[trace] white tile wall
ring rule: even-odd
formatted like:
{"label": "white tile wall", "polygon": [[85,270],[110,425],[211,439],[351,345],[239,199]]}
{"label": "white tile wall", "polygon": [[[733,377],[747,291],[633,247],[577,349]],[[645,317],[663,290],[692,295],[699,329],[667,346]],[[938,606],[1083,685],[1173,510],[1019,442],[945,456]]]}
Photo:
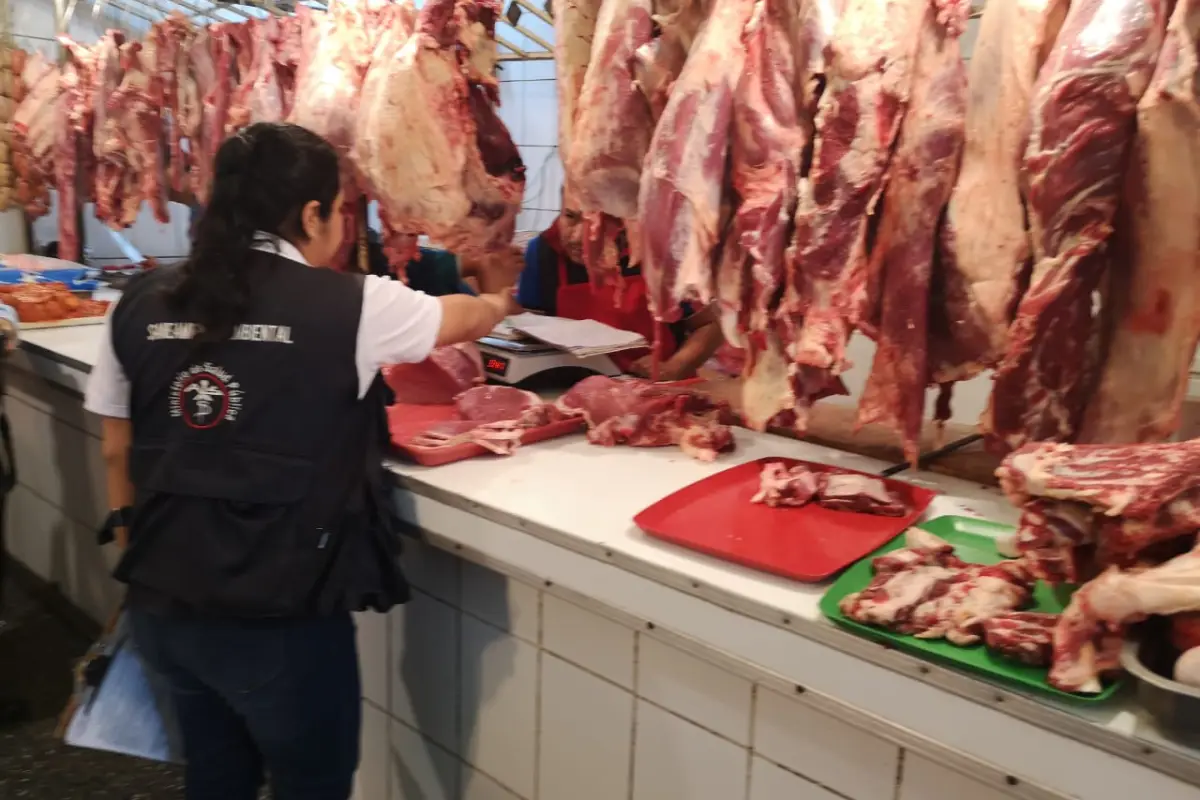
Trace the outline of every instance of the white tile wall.
{"label": "white tile wall", "polygon": [[[842,800],[839,796],[760,757],[754,756],[751,770],[749,800]],[[974,796],[963,795],[956,800],[976,800]]]}
{"label": "white tile wall", "polygon": [[546,594],[543,599],[543,648],[632,691],[634,683],[634,652],[635,632],[631,629],[566,601]]}
{"label": "white tile wall", "polygon": [[638,694],[719,734],[742,744],[749,744],[751,709],[751,682],[655,639],[643,636],[640,643],[638,670]]}
{"label": "white tile wall", "polygon": [[985,785],[962,774],[941,766],[917,754],[910,752],[905,755],[903,770],[903,781],[898,800],[983,800],[1003,800],[1010,796],[998,789]]}
{"label": "white tile wall", "polygon": [[462,620],[460,681],[460,732],[462,745],[458,751],[469,762],[525,798],[533,797],[535,778],[538,677],[538,652],[536,647],[464,613]]}
{"label": "white tile wall", "polygon": [[371,612],[355,614],[356,634],[359,657],[362,692],[364,698],[384,710],[389,709],[390,685],[390,615]]}
{"label": "white tile wall", "polygon": [[464,772],[463,779],[462,800],[522,800],[516,795],[484,773],[469,768]]}
{"label": "white tile wall", "polygon": [[354,796],[360,800],[389,800],[389,727],[392,723],[385,711],[364,703],[360,749],[360,760],[354,783]]}
{"label": "white tile wall", "polygon": [[392,679],[390,705],[392,714],[414,728],[422,731],[437,743],[457,753],[459,739],[458,717],[459,681],[460,611],[420,592],[416,592],[409,603],[391,613]]}
{"label": "white tile wall", "polygon": [[900,749],[893,744],[783,695],[760,686],[756,705],[754,740],[756,752],[854,800],[893,800]]}
{"label": "white tile wall", "polygon": [[747,750],[643,700],[638,700],[633,800],[740,800],[745,797],[747,761]]}
{"label": "white tile wall", "polygon": [[465,563],[463,567],[462,609],[500,629],[534,644],[538,643],[540,628],[540,595],[536,588],[511,579],[478,565]]}
{"label": "white tile wall", "polygon": [[461,573],[463,562],[456,557],[414,538],[404,537],[404,548],[401,561],[406,576],[410,584],[437,599],[456,607],[461,606]]}
{"label": "white tile wall", "polygon": [[630,766],[633,732],[634,697],[631,693],[547,653],[542,654],[539,776],[538,797],[548,800],[626,800],[629,794]]}
{"label": "white tile wall", "polygon": [[[400,722],[392,721],[387,775],[391,800],[456,800],[460,797],[459,787],[462,776],[462,766],[456,757]],[[355,794],[355,800],[376,800],[376,796]]]}

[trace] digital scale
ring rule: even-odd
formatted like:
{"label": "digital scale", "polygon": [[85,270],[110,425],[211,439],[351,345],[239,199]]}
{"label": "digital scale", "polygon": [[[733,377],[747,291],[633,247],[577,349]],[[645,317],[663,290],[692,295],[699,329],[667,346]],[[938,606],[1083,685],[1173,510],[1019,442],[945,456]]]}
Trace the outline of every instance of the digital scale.
{"label": "digital scale", "polygon": [[558,369],[582,370],[609,376],[620,375],[621,371],[607,354],[580,358],[539,342],[517,340],[495,336],[488,336],[480,339],[478,343],[482,356],[485,373],[489,379],[511,385],[520,383],[532,377]]}

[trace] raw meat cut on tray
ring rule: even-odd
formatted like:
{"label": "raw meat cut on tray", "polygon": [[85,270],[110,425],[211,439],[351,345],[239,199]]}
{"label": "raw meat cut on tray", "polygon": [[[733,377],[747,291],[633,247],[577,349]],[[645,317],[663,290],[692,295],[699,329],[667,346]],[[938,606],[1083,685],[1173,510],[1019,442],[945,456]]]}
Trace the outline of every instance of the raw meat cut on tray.
{"label": "raw meat cut on tray", "polygon": [[512,421],[489,422],[483,423],[473,420],[450,420],[432,424],[430,427],[412,436],[408,443],[413,446],[424,448],[449,448],[464,444],[476,444],[498,455],[511,455],[520,446],[523,429]]}
{"label": "raw meat cut on tray", "polygon": [[1049,666],[1052,660],[1053,646],[1053,632],[1061,615],[1044,612],[1019,611],[999,614],[983,622],[984,641],[988,650],[1008,659],[1033,666]]}
{"label": "raw meat cut on tray", "polygon": [[858,407],[857,424],[884,423],[900,435],[905,459],[915,467],[919,455],[929,371],[927,360],[929,298],[937,232],[955,182],[964,136],[964,119],[967,97],[967,78],[958,40],[966,25],[969,4],[961,2],[946,3],[942,8],[930,1],[926,9],[913,68],[911,95],[889,170],[881,218],[870,260],[869,279],[878,283],[870,298],[886,297],[875,332],[876,348],[873,365]]}
{"label": "raw meat cut on tray", "polygon": [[1017,534],[1017,551],[1023,556],[1037,577],[1052,584],[1075,584],[1092,575],[1085,575],[1096,542],[1098,522],[1095,510],[1085,504],[1072,501],[1035,499],[1024,505]]}
{"label": "raw meat cut on tray", "polygon": [[908,508],[886,486],[882,480],[865,475],[853,473],[835,473],[827,473],[821,477],[819,493],[819,503],[825,508],[886,516],[900,517],[908,513]]}
{"label": "raw meat cut on tray", "polygon": [[1098,390],[1091,397],[1078,441],[1100,443],[1154,442],[1168,439],[1178,428],[1190,367],[1200,333],[1200,135],[1200,79],[1197,75],[1200,40],[1200,0],[1179,0],[1171,19],[1150,86],[1137,107],[1137,131],[1125,181],[1125,206],[1117,236],[1129,242],[1112,266],[1113,327]]}
{"label": "raw meat cut on tray", "polygon": [[819,489],[819,478],[811,469],[800,464],[789,468],[781,462],[773,462],[764,466],[761,473],[759,491],[752,497],[751,502],[764,504],[772,507],[789,506],[796,507],[803,506],[816,497]]}
{"label": "raw meat cut on tray", "polygon": [[840,373],[846,368],[845,346],[868,304],[866,294],[868,221],[881,194],[891,155],[909,97],[913,60],[927,3],[923,0],[849,0],[826,49],[826,84],[816,120],[816,142],[810,176],[801,186],[792,243],[788,255],[788,285],[780,312],[792,331],[787,350],[795,364]]}
{"label": "raw meat cut on tray", "polygon": [[715,289],[712,262],[720,242],[723,186],[731,136],[733,96],[745,64],[745,50],[741,43],[741,35],[754,7],[754,0],[715,0],[711,15],[696,40],[655,130],[644,165],[638,199],[642,254],[642,273],[646,282],[650,309],[658,321],[669,322],[680,319],[680,303],[694,301],[705,306],[712,300]]}
{"label": "raw meat cut on tray", "polygon": [[638,380],[616,380],[602,376],[592,376],[578,383],[556,402],[557,409],[567,416],[583,417],[588,425],[588,442],[605,446],[624,445],[639,447],[658,447],[676,445],[697,460],[712,461],[721,453],[734,450],[735,444],[729,424],[732,415],[727,406],[697,392]]}
{"label": "raw meat cut on tray", "polygon": [[1036,75],[1055,39],[1067,7],[1067,0],[1009,0],[986,3],[970,62],[969,94],[965,118],[966,135],[960,173],[952,194],[941,233],[940,260],[935,269],[930,323],[929,372],[934,383],[966,380],[995,365],[1003,353],[1008,327],[1018,299],[1018,284],[1031,256],[1021,189],[1020,164],[1028,131],[1028,113]]}
{"label": "raw meat cut on tray", "polygon": [[455,398],[455,406],[462,419],[483,423],[511,422],[522,428],[538,427],[557,421],[563,417],[553,404],[545,402],[536,394],[509,386],[481,385],[467,390]]}
{"label": "raw meat cut on tray", "polygon": [[1008,562],[995,565],[967,564],[956,558],[950,545],[934,535],[916,528],[909,530],[905,549],[874,559],[875,577],[863,591],[847,595],[840,603],[841,612],[855,621],[925,638],[944,638],[956,645],[970,645],[982,639],[987,619],[1027,606],[1032,597],[1033,577],[1019,562]]}
{"label": "raw meat cut on tray", "polygon": [[415,364],[398,364],[385,367],[383,371],[384,380],[395,395],[397,403],[420,405],[452,404],[459,395],[485,380],[481,357],[478,348],[473,344],[461,344],[436,348],[426,360]]}
{"label": "raw meat cut on tray", "polygon": [[983,422],[994,448],[1012,450],[1029,441],[1070,441],[1077,433],[1088,395],[1093,390],[1100,353],[1100,327],[1092,309],[1111,257],[1103,248],[1110,236],[1119,201],[1127,152],[1134,138],[1137,105],[1151,78],[1167,24],[1164,0],[1078,0],[1072,4],[1052,52],[1037,81],[1030,113],[1031,129],[1023,163],[1034,263],[1029,288],[1020,302],[1008,339],[1005,356],[996,372],[990,406]]}

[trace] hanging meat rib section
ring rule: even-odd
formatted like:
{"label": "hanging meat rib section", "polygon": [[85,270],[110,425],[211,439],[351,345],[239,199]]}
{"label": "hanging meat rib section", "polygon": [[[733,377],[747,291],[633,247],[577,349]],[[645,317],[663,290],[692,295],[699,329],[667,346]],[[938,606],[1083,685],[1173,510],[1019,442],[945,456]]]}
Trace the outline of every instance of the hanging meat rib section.
{"label": "hanging meat rib section", "polygon": [[971,57],[968,102],[965,114],[966,137],[960,174],[952,195],[941,232],[940,263],[935,272],[930,321],[929,370],[933,382],[944,383],[969,379],[999,362],[1017,300],[1019,284],[1031,257],[1020,179],[1020,164],[1029,128],[1028,119],[1034,82],[1066,14],[1067,0],[1010,0],[986,4]]}
{"label": "hanging meat rib section", "polygon": [[754,0],[716,0],[712,13],[696,41],[655,131],[641,178],[639,199],[643,274],[646,281],[651,310],[660,322],[679,319],[679,303],[693,301],[706,306],[713,298],[714,288],[712,262],[720,240],[722,195],[730,140],[734,92],[744,67],[745,51],[741,44],[741,35],[754,7]]}
{"label": "hanging meat rib section", "polygon": [[384,70],[375,92],[362,98],[357,119],[354,159],[388,219],[412,233],[424,232],[441,245],[461,254],[502,249],[512,238],[524,188],[524,169],[514,142],[492,108],[497,87],[493,73],[495,20],[500,7],[487,0],[431,0],[422,7],[414,33],[393,58],[375,62],[371,71]]}
{"label": "hanging meat rib section", "polygon": [[1117,209],[1127,152],[1134,136],[1136,107],[1150,80],[1166,24],[1164,0],[1078,0],[1071,6],[1053,51],[1038,80],[1030,113],[1031,131],[1023,162],[1034,262],[1032,277],[1009,333],[1005,357],[997,371],[991,403],[983,424],[997,447],[1011,449],[1027,441],[1070,441],[1077,432],[1088,393],[1092,390],[1099,356],[1099,325],[1092,309],[1110,258],[1105,248]]}
{"label": "hanging meat rib section", "polygon": [[884,298],[878,329],[875,359],[858,409],[858,424],[883,422],[900,432],[906,460],[916,465],[925,407],[925,388],[928,381],[927,348],[930,285],[938,227],[955,182],[964,137],[967,79],[958,40],[966,25],[969,3],[964,0],[947,0],[940,5],[931,1],[926,10],[914,65],[910,103],[900,132],[884,200],[882,217],[872,255],[871,272],[879,274]]}
{"label": "hanging meat rib section", "polygon": [[566,166],[576,137],[576,121],[581,111],[580,99],[589,65],[601,3],[597,0],[554,0],[556,81],[559,104],[559,134],[558,138],[560,158],[564,165],[564,187],[565,207],[579,208],[579,194],[574,185],[577,181],[574,171]]}
{"label": "hanging meat rib section", "polygon": [[1113,331],[1098,391],[1091,399],[1079,441],[1103,443],[1149,442],[1166,440],[1178,427],[1191,363],[1200,334],[1200,61],[1197,50],[1200,39],[1200,0],[1178,0],[1150,86],[1137,107],[1138,130],[1126,177],[1121,237],[1128,240],[1113,268]]}
{"label": "hanging meat rib section", "polygon": [[827,82],[816,121],[817,138],[811,175],[801,188],[792,249],[789,255],[789,289],[782,312],[794,330],[787,351],[796,365],[839,373],[846,368],[845,347],[866,306],[867,226],[884,185],[884,179],[909,96],[913,62],[926,3],[909,0],[850,0],[828,46]]}

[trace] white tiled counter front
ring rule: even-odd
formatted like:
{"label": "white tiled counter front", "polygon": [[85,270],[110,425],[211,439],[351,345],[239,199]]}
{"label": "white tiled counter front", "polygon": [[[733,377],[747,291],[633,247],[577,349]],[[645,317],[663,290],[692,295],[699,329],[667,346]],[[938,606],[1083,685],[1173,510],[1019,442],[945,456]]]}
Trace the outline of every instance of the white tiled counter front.
{"label": "white tiled counter front", "polygon": [[1053,797],[1031,785],[1008,786],[1001,772],[934,747],[907,748],[882,727],[872,731],[864,718],[843,719],[792,686],[737,661],[557,587],[511,578],[414,541],[404,556],[417,589],[413,602],[388,616],[362,615],[359,619],[366,720],[356,798],[402,800],[841,800],[994,800],[1004,797]]}
{"label": "white tiled counter front", "polygon": [[[649,540],[630,524],[634,514],[654,500],[733,463],[769,455],[787,455],[874,471],[883,464],[809,444],[738,431],[739,452],[715,465],[699,464],[675,452],[596,448],[577,437],[543,443],[503,460],[481,459],[432,470],[396,465],[396,509],[418,535],[403,557],[416,591],[413,603],[392,613],[358,618],[364,692],[363,758],[355,800],[931,800],[1076,797],[1085,800],[1200,800],[1200,768],[1192,753],[1163,741],[1127,700],[1094,711],[1060,708],[882,648],[837,630],[820,619],[816,603],[825,588],[774,578]],[[98,346],[99,327],[32,332],[9,367],[7,409],[13,424],[20,478],[8,508],[9,552],[100,621],[108,616],[121,594],[108,575],[113,556],[96,548],[91,533],[106,509],[96,421],[82,413],[79,392]],[[1010,521],[1013,511],[994,493],[953,480],[921,475],[946,494],[934,513],[973,513]]]}

